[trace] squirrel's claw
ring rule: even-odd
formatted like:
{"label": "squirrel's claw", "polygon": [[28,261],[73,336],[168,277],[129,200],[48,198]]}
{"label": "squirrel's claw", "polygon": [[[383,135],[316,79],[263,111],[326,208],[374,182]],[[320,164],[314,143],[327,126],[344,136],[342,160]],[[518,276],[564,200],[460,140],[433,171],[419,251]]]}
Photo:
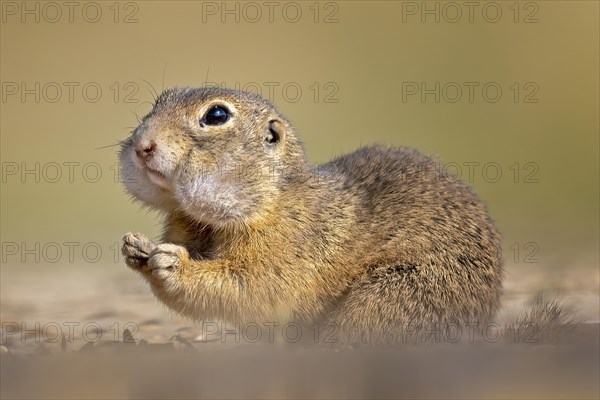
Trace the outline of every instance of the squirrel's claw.
{"label": "squirrel's claw", "polygon": [[145,266],[147,263],[151,253],[156,249],[156,245],[144,235],[139,233],[127,233],[123,238],[122,254],[125,256],[125,261],[127,265],[133,268],[139,268]]}

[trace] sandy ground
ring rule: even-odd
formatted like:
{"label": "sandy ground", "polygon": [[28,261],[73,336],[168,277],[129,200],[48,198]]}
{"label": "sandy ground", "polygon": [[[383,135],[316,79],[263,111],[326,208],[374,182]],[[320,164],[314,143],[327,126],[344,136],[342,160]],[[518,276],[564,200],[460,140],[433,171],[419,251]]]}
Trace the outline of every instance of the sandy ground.
{"label": "sandy ground", "polygon": [[[382,352],[320,346],[308,347],[290,343],[252,344],[249,336],[218,333],[171,313],[151,295],[145,283],[123,265],[97,265],[78,268],[35,266],[28,268],[3,266],[1,300],[2,344],[1,364],[2,398],[110,398],[281,397],[494,397],[597,398],[599,394],[599,279],[597,269],[584,264],[567,269],[537,265],[508,265],[502,309],[498,319],[500,325],[523,309],[534,294],[542,291],[561,298],[583,323],[562,343],[530,343],[521,337],[507,345],[505,341],[451,345],[443,340],[434,346],[398,349]],[[125,328],[130,331],[134,340],[163,345],[146,347],[113,343],[122,340]],[[61,348],[61,334],[69,339]]]}

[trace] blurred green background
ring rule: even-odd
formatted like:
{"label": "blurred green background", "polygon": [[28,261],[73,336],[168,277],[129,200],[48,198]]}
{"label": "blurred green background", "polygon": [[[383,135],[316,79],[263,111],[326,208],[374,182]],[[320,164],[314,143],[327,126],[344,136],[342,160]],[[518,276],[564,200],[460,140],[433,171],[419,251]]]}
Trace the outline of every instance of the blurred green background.
{"label": "blurred green background", "polygon": [[[598,283],[599,201],[599,4],[593,1],[477,2],[471,16],[463,3],[366,1],[276,3],[271,15],[263,3],[168,1],[76,3],[71,15],[65,5],[45,7],[45,2],[2,2],[1,49],[1,156],[3,168],[1,198],[1,242],[30,246],[52,242],[100,243],[107,264],[125,269],[122,263],[112,263],[113,247],[126,231],[140,231],[155,236],[161,231],[156,216],[131,203],[114,175],[117,147],[97,149],[123,140],[150,106],[152,91],[173,86],[200,86],[207,80],[233,87],[260,88],[294,124],[312,162],[318,163],[370,143],[414,146],[456,167],[460,165],[463,178],[470,181],[488,206],[504,236],[506,262],[526,272],[529,260],[548,268],[584,265],[592,281]],[[15,256],[4,247],[3,266],[31,267],[32,256],[21,262],[22,247]],[[410,89],[433,88],[439,82],[438,94],[411,94]],[[472,101],[464,82],[475,82]],[[39,162],[39,172],[20,176],[24,169],[34,169]],[[68,264],[73,268],[87,266],[84,262]],[[493,102],[497,86],[503,95]],[[457,99],[456,87],[462,87],[462,96]],[[468,164],[475,166],[470,180]],[[426,13],[437,8],[439,15]]]}

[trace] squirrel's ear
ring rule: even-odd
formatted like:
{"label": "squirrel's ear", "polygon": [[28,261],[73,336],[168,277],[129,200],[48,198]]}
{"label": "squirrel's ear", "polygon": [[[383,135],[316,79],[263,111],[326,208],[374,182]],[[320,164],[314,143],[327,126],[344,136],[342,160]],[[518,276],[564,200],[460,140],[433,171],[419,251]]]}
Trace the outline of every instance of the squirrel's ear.
{"label": "squirrel's ear", "polygon": [[284,140],[285,136],[285,126],[283,122],[277,119],[271,119],[269,123],[268,131],[264,138],[264,139],[268,144],[273,145],[278,143],[283,140]]}

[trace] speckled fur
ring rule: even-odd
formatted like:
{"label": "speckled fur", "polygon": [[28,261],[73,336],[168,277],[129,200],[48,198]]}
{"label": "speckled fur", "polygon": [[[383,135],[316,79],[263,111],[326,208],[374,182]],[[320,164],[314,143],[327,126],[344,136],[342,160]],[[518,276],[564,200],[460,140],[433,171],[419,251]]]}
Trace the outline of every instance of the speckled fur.
{"label": "speckled fur", "polygon": [[[124,184],[135,199],[164,213],[166,221],[162,244],[154,244],[142,234],[126,234],[123,249],[128,264],[147,279],[155,295],[172,309],[197,320],[223,320],[235,322],[296,321],[305,324],[319,323],[334,324],[337,337],[345,341],[378,344],[400,342],[406,328],[425,330],[446,324],[489,320],[497,310],[501,293],[502,266],[499,236],[482,203],[468,186],[441,170],[437,162],[413,149],[382,146],[365,147],[314,169],[308,164],[301,144],[288,121],[268,102],[251,94],[215,88],[166,90],[158,99],[154,107],[123,146],[120,154],[124,177],[127,165],[137,161],[134,180],[129,170]],[[164,175],[160,185],[150,178],[135,156],[134,146],[152,141],[157,145],[148,165]],[[213,104],[226,105],[232,112],[231,120],[221,126],[200,126],[199,121],[206,110]],[[270,128],[274,129],[280,140],[269,144]]]}

